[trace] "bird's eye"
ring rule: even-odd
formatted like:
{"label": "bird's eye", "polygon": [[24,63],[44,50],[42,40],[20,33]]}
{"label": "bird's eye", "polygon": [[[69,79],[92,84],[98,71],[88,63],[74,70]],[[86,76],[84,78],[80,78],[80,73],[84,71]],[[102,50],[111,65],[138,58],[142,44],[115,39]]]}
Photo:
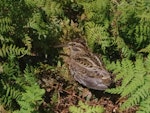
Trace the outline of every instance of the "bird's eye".
{"label": "bird's eye", "polygon": [[70,46],[75,46],[75,43],[69,43]]}

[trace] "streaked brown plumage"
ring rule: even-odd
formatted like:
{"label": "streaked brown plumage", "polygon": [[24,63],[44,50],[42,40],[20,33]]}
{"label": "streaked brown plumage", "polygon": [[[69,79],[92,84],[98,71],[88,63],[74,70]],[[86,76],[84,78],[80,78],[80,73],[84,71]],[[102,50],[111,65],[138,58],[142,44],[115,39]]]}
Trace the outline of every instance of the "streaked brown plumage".
{"label": "streaked brown plumage", "polygon": [[64,47],[68,50],[66,54],[68,55],[67,60],[65,60],[69,67],[70,74],[74,77],[74,79],[80,83],[81,84],[89,88],[97,90],[103,90],[107,89],[111,82],[111,76],[109,72],[105,69],[100,60],[96,55],[89,51],[86,45],[79,42],[73,41],[74,42],[70,42]]}

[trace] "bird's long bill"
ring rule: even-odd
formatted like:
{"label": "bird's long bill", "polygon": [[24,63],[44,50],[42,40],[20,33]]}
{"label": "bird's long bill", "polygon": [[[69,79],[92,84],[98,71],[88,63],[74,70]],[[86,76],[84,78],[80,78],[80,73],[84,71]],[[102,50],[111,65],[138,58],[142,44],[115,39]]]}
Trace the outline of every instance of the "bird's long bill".
{"label": "bird's long bill", "polygon": [[67,44],[63,44],[54,46],[52,47],[57,48],[67,47]]}
{"label": "bird's long bill", "polygon": [[68,57],[71,57],[69,55],[64,53],[60,53],[60,55]]}

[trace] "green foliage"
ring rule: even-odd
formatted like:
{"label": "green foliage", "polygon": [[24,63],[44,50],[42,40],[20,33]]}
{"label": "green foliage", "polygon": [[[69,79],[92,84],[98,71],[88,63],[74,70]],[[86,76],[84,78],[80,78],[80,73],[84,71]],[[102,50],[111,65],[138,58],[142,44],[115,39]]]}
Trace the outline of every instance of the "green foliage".
{"label": "green foliage", "polygon": [[[150,52],[150,2],[147,0],[99,0],[68,0],[64,1],[60,0],[8,0],[0,0],[0,60],[1,58],[0,67],[0,92],[1,90],[0,99],[0,103],[5,105],[6,108],[11,109],[16,112],[37,112],[38,106],[40,105],[44,92],[37,83],[37,80],[35,76],[34,69],[32,70],[30,66],[31,64],[25,68],[23,65],[29,62],[34,62],[36,65],[36,61],[31,61],[33,57],[40,57],[38,60],[42,57],[46,61],[48,60],[51,64],[54,60],[56,64],[57,52],[52,47],[55,43],[59,43],[60,37],[66,39],[81,37],[85,39],[92,50],[102,54],[102,57],[106,59],[105,64],[117,75],[115,80],[122,80],[121,86],[108,90],[108,92],[121,95],[121,97],[128,97],[128,99],[122,104],[121,109],[125,109],[134,105],[139,105],[138,113],[149,112],[150,89],[149,84],[150,80],[149,73],[150,55],[147,56]],[[79,102],[78,106],[73,106],[69,109],[76,109],[73,111],[95,110],[99,108]],[[51,96],[54,103],[57,101],[57,95]],[[109,64],[113,60],[117,61]]]}
{"label": "green foliage", "polygon": [[20,0],[14,1],[4,0],[0,2],[1,13],[0,18],[0,36],[1,52],[0,52],[2,57],[7,57],[6,54],[8,55],[10,51],[14,52],[17,56],[24,55],[32,55],[31,52],[34,51],[34,53],[40,54],[42,56],[47,55],[51,55],[49,51],[50,51],[50,47],[49,46],[50,44],[54,44],[54,42],[57,42],[59,37],[60,37],[61,31],[61,25],[60,27],[61,18],[63,18],[63,12],[62,7],[60,3],[54,0],[40,0],[42,1],[34,0]]}
{"label": "green foliage", "polygon": [[44,89],[40,89],[39,84],[38,86],[37,81],[34,76],[34,71],[31,67],[31,70],[28,66],[24,71],[24,82],[23,86],[22,86],[25,91],[24,93],[23,91],[19,99],[17,99],[17,101],[20,106],[20,110],[13,112],[16,113],[37,113],[37,109],[38,111],[37,106],[39,106],[40,105],[42,101],[42,97],[45,92]]}
{"label": "green foliage", "polygon": [[93,50],[96,42],[97,44],[101,45],[101,49],[105,52],[107,47],[110,47],[111,45],[111,41],[112,41],[110,37],[109,36],[109,32],[108,34],[107,30],[109,26],[109,23],[108,16],[107,16],[109,12],[108,13],[109,9],[108,11],[109,5],[108,6],[109,2],[110,1],[106,0],[104,1],[100,0],[96,0],[92,1],[86,1],[88,2],[79,1],[84,7],[85,11],[85,15],[87,16],[88,21],[84,23],[85,29],[86,39],[89,45]]}
{"label": "green foliage", "polygon": [[[0,81],[1,79],[0,86],[0,104],[2,104],[8,109],[15,112],[27,113],[38,112],[38,108],[41,103],[43,94],[44,94],[44,90],[39,87],[35,74],[34,70],[28,65],[24,70],[24,64],[22,63],[28,64],[26,63],[30,61],[28,59],[24,62],[24,59],[34,56],[38,53],[40,56],[49,55],[53,55],[49,45],[57,41],[61,33],[60,19],[63,15],[63,11],[60,3],[54,0],[24,0],[11,1],[7,0],[2,0],[0,3],[0,60],[1,58],[0,67]],[[52,60],[55,58],[51,59]]]}
{"label": "green foliage", "polygon": [[111,44],[111,40],[108,35],[109,35],[106,31],[105,33],[105,28],[98,24],[96,24],[92,22],[88,22],[85,27],[86,28],[87,38],[88,43],[91,48],[94,48],[95,42],[101,45],[101,49],[105,52],[105,51],[108,46],[109,48]]}
{"label": "green foliage", "polygon": [[[150,3],[146,0],[131,0],[133,1],[122,0],[118,1],[114,0],[110,1],[92,0],[86,1],[82,0],[78,2],[84,6],[86,18],[84,22],[85,33],[88,44],[92,50],[98,51],[102,53],[102,57],[105,57],[105,62],[108,67],[116,76],[115,80],[122,80],[121,86],[107,90],[110,94],[119,94],[123,97],[127,97],[127,100],[122,104],[121,109],[123,110],[132,106],[136,105],[140,105],[138,112],[142,111],[143,112],[147,112],[147,105],[145,104],[149,98],[150,93],[149,69],[149,64],[146,62],[149,62],[149,55],[145,61],[146,54],[144,53],[149,53],[150,33],[150,13],[149,15],[150,9],[149,10]],[[117,61],[110,64],[108,63],[113,61],[112,60],[116,60]]]}
{"label": "green foliage", "polygon": [[11,25],[12,22],[10,18],[6,17],[2,18],[0,18],[0,34],[4,33],[11,30],[12,29],[13,29]]}
{"label": "green foliage", "polygon": [[140,103],[139,111],[136,112],[138,113],[148,113],[150,110],[149,105],[150,107],[150,97],[148,96],[147,98]]}
{"label": "green foliage", "polygon": [[14,56],[10,56],[9,59],[9,63],[7,62],[5,63],[1,63],[1,73],[0,71],[1,75],[0,77],[1,79],[1,84],[0,82],[1,89],[0,87],[1,92],[0,97],[1,103],[5,104],[7,106],[12,106],[13,100],[17,99],[20,95],[20,91],[19,87],[15,82],[16,77],[20,74],[20,70],[17,68],[19,68],[17,64],[13,62]]}
{"label": "green foliage", "polygon": [[[0,92],[1,90],[0,99],[0,103],[5,105],[8,108],[13,110],[18,109],[16,106],[20,106],[20,110],[17,111],[20,113],[26,113],[37,112],[38,109],[36,108],[41,104],[42,98],[42,97],[45,91],[39,87],[35,74],[34,69],[27,66],[24,71],[24,73],[21,72],[18,64],[14,59],[15,57],[11,55],[7,63],[1,63],[1,69],[0,74],[1,72],[0,80],[1,78],[0,87],[1,85]],[[16,110],[15,112],[17,112]]]}
{"label": "green foliage", "polygon": [[[83,1],[77,1],[84,6],[85,11],[86,19],[84,23],[86,38],[88,43],[90,47],[94,50],[96,44],[100,45],[100,48],[95,48],[103,51],[105,56],[113,56],[113,54],[116,53],[121,57],[124,58],[129,58],[134,57],[139,55],[138,51],[139,51],[149,45],[150,39],[149,40],[150,25],[149,17],[150,19],[149,9],[150,3],[145,0],[134,0],[130,1],[122,0],[118,2],[119,1],[112,1],[104,0],[106,1],[98,0],[85,1],[81,0]],[[115,52],[113,53],[112,54],[112,50]]]}
{"label": "green foliage", "polygon": [[144,48],[139,51],[140,52],[146,53],[150,53],[150,44],[148,45]]}
{"label": "green foliage", "polygon": [[88,105],[87,103],[84,103],[81,101],[80,100],[77,106],[74,105],[69,107],[69,109],[70,113],[86,113],[84,112],[89,113],[103,113],[104,111],[104,109],[100,106],[99,105],[95,106]]}
{"label": "green foliage", "polygon": [[24,49],[26,48],[22,48],[16,47],[16,46],[11,44],[10,46],[3,45],[1,49],[0,50],[0,56],[2,57],[6,57],[12,54],[18,56],[24,55],[27,54],[28,51]]}
{"label": "green foliage", "polygon": [[142,58],[137,58],[135,62],[132,61],[127,59],[123,59],[120,63],[118,60],[116,63],[112,63],[109,68],[111,69],[109,70],[113,70],[113,73],[116,74],[116,78],[115,79],[116,81],[121,79],[122,81],[122,82],[121,86],[115,88],[109,89],[106,91],[113,94],[121,94],[121,97],[128,97],[128,99],[121,105],[121,109],[123,110],[132,106],[140,104],[139,110],[138,112],[142,111],[145,112],[145,111],[149,112],[146,106],[148,105],[147,100],[149,100],[150,94],[150,84],[149,86],[150,80],[150,74],[149,76],[150,70],[149,72],[150,66],[150,55],[147,56],[149,57],[145,60],[141,59]]}
{"label": "green foliage", "polygon": [[78,0],[78,2],[84,6],[85,12],[86,15],[89,20],[95,22],[97,24],[101,24],[102,26],[105,25],[103,26],[108,27],[108,17],[107,17],[109,9],[109,0],[104,0],[106,1],[100,0],[90,0],[86,1],[82,0]]}
{"label": "green foliage", "polygon": [[[124,48],[128,48],[125,52],[121,52],[123,53],[123,56],[128,57],[128,58],[135,55],[135,53],[138,54],[137,51],[144,47],[148,45],[150,41],[149,36],[149,26],[150,22],[148,18],[150,18],[149,13],[149,9],[146,7],[149,7],[150,4],[145,1],[147,0],[140,0],[142,1],[136,0],[135,0],[128,2],[123,0],[119,3],[114,3],[113,9],[114,15],[112,19],[111,28],[112,26],[112,33],[114,37],[121,37],[124,42],[125,46],[122,46],[121,48],[117,48],[122,50],[120,51],[123,51]],[[118,46],[123,44],[117,43],[117,47]],[[124,53],[126,52],[129,52],[129,54]]]}

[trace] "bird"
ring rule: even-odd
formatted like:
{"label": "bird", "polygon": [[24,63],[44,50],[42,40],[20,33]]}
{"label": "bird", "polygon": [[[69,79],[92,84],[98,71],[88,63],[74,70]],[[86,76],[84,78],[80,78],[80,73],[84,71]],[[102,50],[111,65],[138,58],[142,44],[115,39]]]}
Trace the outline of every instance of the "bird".
{"label": "bird", "polygon": [[112,81],[111,79],[111,75],[105,68],[102,62],[99,57],[90,51],[84,41],[71,41],[67,43],[64,47],[67,51],[66,53],[67,55],[67,60],[65,60],[65,63],[67,63],[68,67],[69,70],[71,75],[72,75],[75,80],[84,86],[90,89],[99,90],[104,90],[108,88]]}

